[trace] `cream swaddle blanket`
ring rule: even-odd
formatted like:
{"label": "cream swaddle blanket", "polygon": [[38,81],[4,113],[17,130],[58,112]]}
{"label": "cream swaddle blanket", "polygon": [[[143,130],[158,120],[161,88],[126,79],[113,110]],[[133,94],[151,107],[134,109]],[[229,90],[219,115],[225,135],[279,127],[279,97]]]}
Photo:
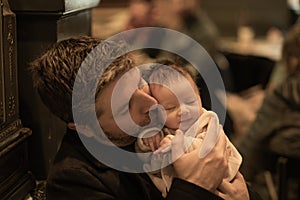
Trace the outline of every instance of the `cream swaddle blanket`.
{"label": "cream swaddle blanket", "polygon": [[[198,120],[184,133],[183,152],[190,152],[195,149],[201,145],[199,154],[199,158],[202,158],[206,156],[216,144],[219,138],[219,136],[223,131],[223,129],[219,123],[219,120],[217,116],[214,112],[203,109],[203,112]],[[148,174],[151,179],[156,186],[162,193],[165,198],[171,186],[172,181],[174,177],[173,165],[167,165],[172,163],[172,154],[170,153],[171,147],[171,142],[174,136],[170,134],[164,137],[168,137],[170,144],[159,153],[158,154],[160,155],[154,154],[150,160],[150,163],[145,164],[144,167],[146,171],[150,171]],[[228,173],[226,174],[224,179],[231,181],[235,176],[238,171],[240,166],[242,162],[242,158],[237,150],[229,140],[227,137],[227,148],[230,148],[230,153],[228,163]],[[143,144],[142,137],[144,136],[140,136],[137,141],[136,146],[136,151],[138,152],[149,151],[149,147]],[[152,172],[151,173],[151,169],[160,169]]]}

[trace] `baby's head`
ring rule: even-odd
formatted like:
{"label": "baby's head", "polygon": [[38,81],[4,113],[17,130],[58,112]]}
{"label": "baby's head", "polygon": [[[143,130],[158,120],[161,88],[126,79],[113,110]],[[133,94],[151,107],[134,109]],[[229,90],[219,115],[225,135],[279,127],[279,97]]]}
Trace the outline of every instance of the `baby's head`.
{"label": "baby's head", "polygon": [[180,128],[183,131],[185,131],[198,119],[202,112],[202,103],[200,97],[198,88],[188,70],[184,67],[178,64],[172,62],[168,60],[162,61],[155,66],[149,78],[149,84],[151,93],[153,97],[157,99],[158,103],[163,106],[166,112],[166,119],[165,126],[171,129],[175,130]]}

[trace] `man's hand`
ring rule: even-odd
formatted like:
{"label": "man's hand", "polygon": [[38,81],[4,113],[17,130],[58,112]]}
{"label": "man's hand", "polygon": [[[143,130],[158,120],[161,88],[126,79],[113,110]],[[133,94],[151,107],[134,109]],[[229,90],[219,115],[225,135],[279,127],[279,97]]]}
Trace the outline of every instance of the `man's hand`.
{"label": "man's hand", "polygon": [[227,200],[249,200],[249,193],[244,179],[241,173],[239,171],[236,176],[232,182],[230,182],[223,180],[223,181],[219,187],[217,192],[215,193],[224,199]]}
{"label": "man's hand", "polygon": [[201,158],[199,157],[199,153],[201,145],[190,153],[184,153],[184,134],[180,131],[176,131],[176,135],[173,140],[172,145],[172,156],[175,161],[173,164],[175,171],[177,177],[184,180],[195,184],[205,189],[215,193],[217,188],[221,183],[227,171],[228,165],[228,153],[226,149],[226,143],[227,143],[225,134],[222,132],[219,139],[217,143],[209,153],[205,157]]}

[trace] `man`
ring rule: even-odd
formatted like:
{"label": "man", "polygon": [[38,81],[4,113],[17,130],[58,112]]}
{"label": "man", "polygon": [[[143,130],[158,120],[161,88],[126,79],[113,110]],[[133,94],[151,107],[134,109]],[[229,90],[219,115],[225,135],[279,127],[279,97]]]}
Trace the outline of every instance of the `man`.
{"label": "man", "polygon": [[[134,123],[140,126],[144,126],[150,123],[149,111],[153,105],[157,104],[156,100],[150,95],[148,86],[139,82],[132,82],[132,80],[142,79],[133,71],[128,71],[134,67],[134,63],[129,53],[113,59],[115,55],[121,48],[119,43],[102,41],[88,37],[81,37],[64,40],[56,44],[40,57],[31,63],[34,85],[38,91],[45,105],[57,116],[67,123],[67,130],[48,177],[47,184],[47,199],[163,199],[160,192],[151,181],[146,173],[135,173],[124,167],[124,171],[114,168],[113,163],[119,160],[113,156],[107,156],[108,164],[99,160],[98,156],[112,155],[111,152],[115,150],[115,146],[128,152],[132,152],[135,137],[122,129],[116,121],[113,109],[117,110],[123,106],[121,101],[117,101],[116,108],[110,105],[114,100],[113,95],[114,89],[124,75],[128,72],[135,74],[130,79],[126,79],[129,84],[123,85],[124,89],[137,86],[130,97],[129,113]],[[226,137],[222,134],[217,144],[207,156],[200,159],[196,150],[189,153],[185,153],[173,163],[176,175],[166,199],[222,199],[250,199],[243,176],[239,173],[233,182],[221,182],[227,167]],[[94,85],[93,81],[97,82],[94,96],[90,97],[84,94],[84,88],[75,92],[73,88],[75,80],[83,85]],[[95,51],[99,53],[96,61],[92,61],[86,71],[79,68],[86,62],[85,57],[94,58],[88,54]],[[90,117],[93,111],[96,112],[97,120],[105,135],[98,132]],[[180,147],[180,142],[173,142],[172,150],[175,154]],[[87,150],[100,147],[103,151],[98,151],[94,154]],[[72,118],[78,114],[83,116],[81,122]],[[98,82],[97,77],[99,73],[103,74]],[[110,66],[104,70],[106,63]],[[126,98],[119,95],[118,99]],[[132,167],[130,163],[124,163]],[[129,94],[123,92],[125,96]],[[90,102],[91,98],[94,102]]]}

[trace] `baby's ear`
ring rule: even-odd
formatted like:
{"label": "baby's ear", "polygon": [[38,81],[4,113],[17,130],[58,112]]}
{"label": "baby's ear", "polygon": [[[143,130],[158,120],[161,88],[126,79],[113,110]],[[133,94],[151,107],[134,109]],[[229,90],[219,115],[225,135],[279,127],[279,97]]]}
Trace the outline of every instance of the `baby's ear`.
{"label": "baby's ear", "polygon": [[92,137],[94,136],[94,132],[93,131],[89,126],[85,125],[78,125],[74,123],[68,123],[67,125],[69,129],[77,131],[77,132],[82,134],[86,136],[87,137]]}

